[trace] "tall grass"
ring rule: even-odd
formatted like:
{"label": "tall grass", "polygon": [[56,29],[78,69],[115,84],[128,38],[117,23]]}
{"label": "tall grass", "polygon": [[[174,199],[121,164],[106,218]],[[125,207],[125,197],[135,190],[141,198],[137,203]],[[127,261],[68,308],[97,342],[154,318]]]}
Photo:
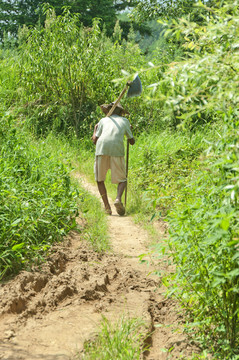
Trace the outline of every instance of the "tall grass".
{"label": "tall grass", "polygon": [[52,242],[58,241],[71,229],[75,227],[75,218],[79,212],[77,204],[78,194],[77,188],[72,186],[69,175],[69,168],[39,145],[30,140],[32,136],[17,127],[13,122],[11,116],[3,116],[0,121],[1,127],[0,138],[1,142],[0,159],[0,245],[1,248],[0,265],[1,275],[15,272],[35,260],[41,258],[42,253],[47,250]]}
{"label": "tall grass", "polygon": [[19,95],[17,91],[19,80],[19,69],[18,71],[19,57],[17,51],[8,49],[4,51],[0,49],[0,108],[8,109],[10,105],[11,106],[15,104],[19,99]]}
{"label": "tall grass", "polygon": [[189,180],[196,175],[202,164],[201,160],[204,156],[204,152],[207,148],[209,142],[218,137],[219,124],[216,126],[207,126],[196,129],[194,132],[186,131],[176,131],[172,130],[143,133],[136,139],[136,143],[130,150],[129,180],[132,197],[132,207],[137,208],[139,204],[143,210],[144,215],[148,213],[152,215],[155,211],[161,216],[166,216],[167,212],[175,205],[180,198],[184,188]]}
{"label": "tall grass", "polygon": [[121,317],[116,324],[112,324],[105,318],[103,318],[100,331],[95,340],[85,343],[84,350],[83,354],[76,359],[95,360],[99,359],[104,360],[120,359],[125,360],[137,360],[141,359],[142,354],[145,349],[143,349],[143,344],[144,336],[142,331],[143,327],[143,322],[139,319],[126,319],[125,317]]}

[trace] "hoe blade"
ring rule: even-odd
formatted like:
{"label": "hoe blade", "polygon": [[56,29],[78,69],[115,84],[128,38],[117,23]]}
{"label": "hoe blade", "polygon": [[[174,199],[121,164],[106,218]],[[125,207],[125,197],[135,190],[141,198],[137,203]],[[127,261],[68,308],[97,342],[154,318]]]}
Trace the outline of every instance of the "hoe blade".
{"label": "hoe blade", "polygon": [[130,83],[129,88],[127,93],[127,97],[131,97],[138,96],[141,94],[142,90],[142,85],[140,79],[138,75],[136,75],[133,81]]}

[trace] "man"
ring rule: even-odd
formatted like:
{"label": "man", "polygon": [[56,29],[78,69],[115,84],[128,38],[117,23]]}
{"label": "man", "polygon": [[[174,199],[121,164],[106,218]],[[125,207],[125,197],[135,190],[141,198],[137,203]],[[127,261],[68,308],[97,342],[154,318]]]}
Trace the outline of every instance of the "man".
{"label": "man", "polygon": [[[112,211],[108,199],[105,183],[106,174],[109,169],[111,169],[111,182],[114,184],[118,184],[117,191],[117,196],[114,203],[117,213],[122,217],[125,213],[125,209],[122,203],[121,198],[127,183],[124,154],[124,136],[126,135],[130,144],[134,146],[135,140],[131,131],[131,126],[127,118],[122,116],[129,113],[119,104],[118,104],[110,117],[104,117],[95,126],[92,140],[96,146],[95,161],[94,170],[98,188],[104,204],[106,213],[111,215]],[[105,104],[99,106],[106,116],[109,111],[114,104],[115,103]]]}

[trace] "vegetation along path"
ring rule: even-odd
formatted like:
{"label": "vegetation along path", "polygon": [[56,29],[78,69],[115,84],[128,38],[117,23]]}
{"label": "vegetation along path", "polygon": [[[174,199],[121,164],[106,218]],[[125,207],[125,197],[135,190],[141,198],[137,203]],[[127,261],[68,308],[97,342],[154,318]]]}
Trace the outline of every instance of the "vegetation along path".
{"label": "vegetation along path", "polygon": [[[134,224],[130,216],[118,217],[112,204],[113,213],[108,219],[109,234],[113,251],[106,254],[96,253],[82,237],[80,233],[73,233],[61,244],[57,244],[45,264],[33,272],[23,271],[11,281],[0,286],[0,359],[31,359],[54,360],[79,359],[83,358],[83,346],[85,341],[93,339],[98,331],[103,315],[113,324],[119,317],[132,318],[138,317],[144,320],[142,331],[145,335],[145,344],[150,345],[148,350],[143,353],[141,358],[155,360],[176,359],[183,355],[187,359],[194,349],[180,330],[181,316],[172,300],[165,298],[163,294],[164,290],[160,283],[160,278],[150,273],[152,268],[145,263],[140,263],[139,256],[147,252],[148,234],[139,226]],[[84,180],[79,173],[75,175],[87,190],[98,196],[97,188]],[[165,233],[165,228],[162,224],[161,235]],[[170,355],[165,349],[170,349]]]}

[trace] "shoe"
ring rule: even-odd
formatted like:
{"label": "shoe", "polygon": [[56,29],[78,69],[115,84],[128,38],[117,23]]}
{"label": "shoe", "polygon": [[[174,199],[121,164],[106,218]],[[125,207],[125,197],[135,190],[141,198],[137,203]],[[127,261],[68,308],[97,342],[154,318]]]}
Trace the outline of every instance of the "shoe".
{"label": "shoe", "polygon": [[114,203],[114,205],[118,214],[121,216],[123,216],[125,213],[125,208],[121,202],[117,199],[116,199]]}

